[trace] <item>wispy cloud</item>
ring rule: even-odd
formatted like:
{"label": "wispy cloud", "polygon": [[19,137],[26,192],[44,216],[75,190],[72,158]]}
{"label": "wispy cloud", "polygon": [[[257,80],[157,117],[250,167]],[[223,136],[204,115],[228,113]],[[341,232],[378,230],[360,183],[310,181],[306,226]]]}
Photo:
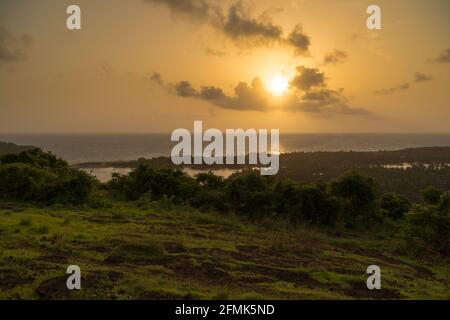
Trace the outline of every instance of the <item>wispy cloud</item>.
{"label": "wispy cloud", "polygon": [[449,48],[445,50],[438,56],[436,58],[430,59],[431,62],[438,63],[450,63],[450,48]]}
{"label": "wispy cloud", "polygon": [[207,23],[223,34],[237,45],[248,47],[266,46],[276,44],[287,46],[293,49],[296,55],[308,55],[311,41],[309,36],[304,31],[300,24],[296,25],[286,38],[283,34],[283,28],[273,22],[270,12],[267,11],[255,18],[240,0],[227,8],[223,8],[218,2],[206,0],[142,0],[145,2],[163,6],[169,9],[172,15],[183,17],[196,21],[201,21]]}
{"label": "wispy cloud", "polygon": [[0,62],[17,62],[26,60],[28,57],[28,52],[33,40],[32,36],[30,34],[16,35],[13,34],[8,30],[6,28],[0,27]]}
{"label": "wispy cloud", "polygon": [[433,77],[424,73],[419,72],[415,72],[414,75],[414,81],[417,82],[424,82],[433,80]]}
{"label": "wispy cloud", "polygon": [[348,58],[348,54],[345,52],[337,49],[333,51],[328,53],[325,55],[323,63],[326,64],[333,64],[333,65],[346,62]]}
{"label": "wispy cloud", "polygon": [[375,91],[376,94],[384,95],[388,95],[401,91],[410,89],[410,85],[407,83],[405,83],[400,85],[388,88],[382,89]]}

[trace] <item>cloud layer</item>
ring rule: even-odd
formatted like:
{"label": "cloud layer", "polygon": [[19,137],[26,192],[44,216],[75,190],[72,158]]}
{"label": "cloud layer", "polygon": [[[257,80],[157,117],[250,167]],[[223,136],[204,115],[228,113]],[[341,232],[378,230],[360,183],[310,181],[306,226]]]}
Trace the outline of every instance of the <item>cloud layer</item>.
{"label": "cloud layer", "polygon": [[415,72],[414,75],[414,81],[417,82],[424,82],[433,80],[433,77],[424,73],[419,72]]}
{"label": "cloud layer", "polygon": [[387,95],[395,93],[399,91],[407,90],[410,89],[410,85],[407,83],[403,83],[405,84],[400,84],[400,85],[388,88],[382,89],[375,91],[376,94],[385,95]]}
{"label": "cloud layer", "polygon": [[258,17],[253,17],[240,1],[225,9],[216,2],[205,0],[142,0],[145,2],[163,6],[169,9],[172,15],[188,18],[197,21],[202,21],[207,23],[220,32],[239,46],[255,47],[256,46],[267,46],[275,43],[288,46],[293,49],[296,55],[309,55],[310,37],[304,33],[301,25],[295,26],[288,36],[284,37],[283,33],[283,28],[273,22],[270,15],[267,11]]}
{"label": "cloud layer", "polygon": [[24,34],[20,36],[16,36],[6,29],[0,26],[0,62],[12,62],[23,61],[27,59],[28,50],[32,42],[32,37],[28,34]]}
{"label": "cloud layer", "polygon": [[444,50],[439,56],[431,60],[432,62],[439,63],[450,63],[450,48]]}
{"label": "cloud layer", "polygon": [[346,52],[339,50],[335,50],[331,52],[330,52],[325,55],[323,63],[326,64],[333,64],[333,65],[346,62],[346,61],[348,58],[348,56]]}
{"label": "cloud layer", "polygon": [[338,114],[345,115],[371,115],[366,109],[350,107],[348,100],[343,94],[343,90],[333,90],[327,87],[325,74],[316,68],[310,68],[299,65],[296,69],[296,74],[290,82],[288,91],[283,96],[278,104],[273,101],[274,97],[269,91],[261,79],[256,77],[251,83],[241,82],[235,87],[233,95],[227,95],[222,88],[213,86],[202,86],[197,90],[190,82],[185,80],[174,83],[164,83],[160,74],[156,73],[149,76],[148,79],[161,86],[171,94],[180,97],[197,99],[205,101],[215,106],[227,109],[243,111],[253,110],[256,111],[267,111],[279,108],[283,110],[294,112],[300,112],[324,116],[329,116]]}

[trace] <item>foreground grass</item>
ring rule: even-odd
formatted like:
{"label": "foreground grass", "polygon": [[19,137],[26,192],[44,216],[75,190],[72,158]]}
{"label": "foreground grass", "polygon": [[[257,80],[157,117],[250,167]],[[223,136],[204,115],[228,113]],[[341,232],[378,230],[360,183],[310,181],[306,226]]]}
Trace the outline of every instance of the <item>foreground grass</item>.
{"label": "foreground grass", "polygon": [[[448,262],[428,263],[398,255],[395,239],[342,231],[312,230],[308,228],[294,228],[266,221],[258,225],[243,222],[235,217],[199,212],[189,208],[164,208],[151,204],[139,207],[119,203],[110,209],[94,210],[90,209],[36,208],[10,204],[0,204],[0,299],[20,298],[25,299],[195,299],[352,299],[356,298],[405,299],[450,299],[450,267]],[[70,291],[66,289],[66,267],[73,264],[80,265],[82,272],[82,290]],[[372,264],[380,265],[382,272],[382,290],[369,291],[366,287],[366,267]]]}

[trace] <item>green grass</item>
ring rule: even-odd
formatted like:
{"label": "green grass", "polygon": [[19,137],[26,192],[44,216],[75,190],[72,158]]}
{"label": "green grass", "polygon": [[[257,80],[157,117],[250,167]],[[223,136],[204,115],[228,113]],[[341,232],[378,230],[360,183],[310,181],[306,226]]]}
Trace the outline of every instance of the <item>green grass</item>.
{"label": "green grass", "polygon": [[[191,208],[162,206],[151,202],[147,205],[138,207],[131,204],[117,203],[106,209],[67,209],[59,207],[37,208],[11,204],[0,206],[0,299],[20,298],[25,299],[192,299],[363,299],[449,299],[450,268],[447,260],[423,261],[404,256],[399,253],[400,238],[383,233],[383,238],[367,232],[313,227],[294,227],[282,221],[257,223],[234,216],[200,212]],[[376,293],[365,288],[367,265],[378,264],[382,271],[382,290]],[[79,265],[82,271],[82,290],[70,291],[65,288],[66,268],[72,264]]]}

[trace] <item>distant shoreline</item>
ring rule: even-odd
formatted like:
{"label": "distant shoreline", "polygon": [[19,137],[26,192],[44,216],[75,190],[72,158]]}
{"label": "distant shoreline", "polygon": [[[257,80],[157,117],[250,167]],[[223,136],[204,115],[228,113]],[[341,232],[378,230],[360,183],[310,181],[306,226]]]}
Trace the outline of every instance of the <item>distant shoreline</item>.
{"label": "distant shoreline", "polygon": [[[284,159],[303,161],[308,161],[311,156],[322,158],[338,159],[343,157],[347,158],[351,157],[354,164],[375,165],[394,165],[406,163],[429,164],[446,164],[450,163],[450,146],[445,147],[427,147],[407,148],[396,150],[364,151],[316,151],[294,152],[284,153],[280,154],[280,162]],[[73,167],[83,169],[110,168],[133,168],[137,166],[139,159],[128,161],[110,161],[88,162],[76,163],[70,165]],[[237,169],[257,167],[257,165],[204,165],[193,165],[182,165],[175,167],[206,170],[204,169],[218,170],[227,168],[230,169]],[[170,157],[161,156],[152,158],[143,158],[140,160],[148,161],[157,166],[165,166],[174,167],[176,166],[171,163]]]}

